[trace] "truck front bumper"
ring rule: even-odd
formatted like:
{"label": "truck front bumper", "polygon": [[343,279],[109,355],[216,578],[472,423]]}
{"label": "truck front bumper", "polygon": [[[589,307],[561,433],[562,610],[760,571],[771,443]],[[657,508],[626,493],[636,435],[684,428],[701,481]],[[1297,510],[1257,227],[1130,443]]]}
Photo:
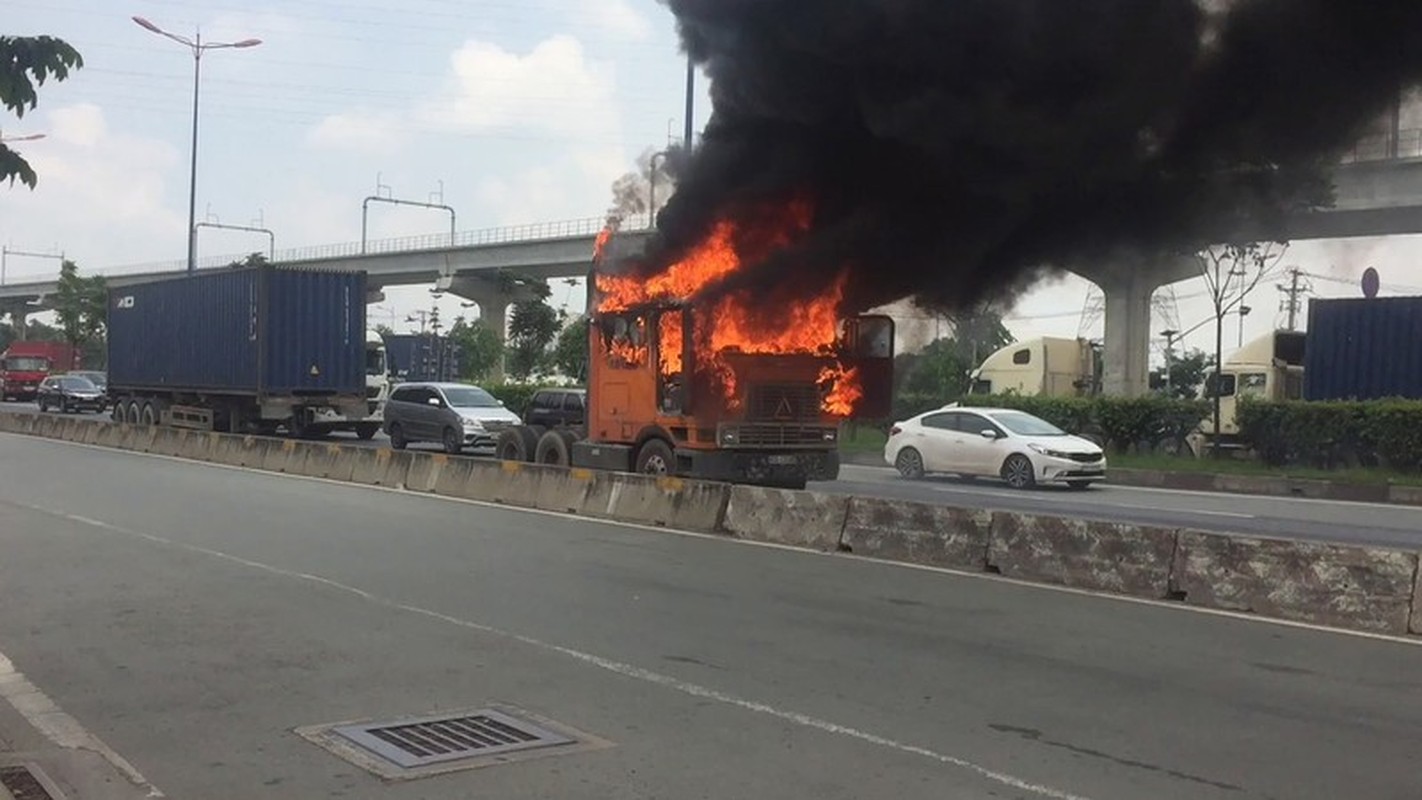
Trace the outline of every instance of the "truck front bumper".
{"label": "truck front bumper", "polygon": [[701,450],[677,449],[678,473],[694,476],[701,479],[775,486],[798,486],[807,481],[831,481],[837,479],[840,465],[838,452],[817,450],[768,451],[746,450]]}

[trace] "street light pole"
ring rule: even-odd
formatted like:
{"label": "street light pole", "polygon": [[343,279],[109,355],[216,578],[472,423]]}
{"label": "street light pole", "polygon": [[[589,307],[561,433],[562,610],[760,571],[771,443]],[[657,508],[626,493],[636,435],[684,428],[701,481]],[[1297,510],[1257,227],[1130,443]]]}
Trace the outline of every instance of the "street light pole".
{"label": "street light pole", "polygon": [[695,64],[692,55],[688,52],[687,61],[684,132],[684,138],[683,142],[686,153],[690,154],[694,148],[694,122],[693,118],[694,112]]}
{"label": "street light pole", "polygon": [[191,275],[196,269],[197,230],[195,212],[196,201],[197,155],[199,124],[200,65],[202,55],[206,50],[250,48],[261,44],[261,39],[252,38],[233,42],[203,42],[199,31],[192,39],[166,31],[143,17],[133,15],[132,20],[145,29],[188,47],[194,58],[193,106],[190,175],[190,194],[187,251],[187,270]]}

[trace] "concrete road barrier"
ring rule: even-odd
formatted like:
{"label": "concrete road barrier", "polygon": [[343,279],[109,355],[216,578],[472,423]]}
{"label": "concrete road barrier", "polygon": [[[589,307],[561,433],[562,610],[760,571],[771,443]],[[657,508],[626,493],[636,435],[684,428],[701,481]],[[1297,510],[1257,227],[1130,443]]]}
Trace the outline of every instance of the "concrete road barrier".
{"label": "concrete road barrier", "polygon": [[1418,554],[1394,550],[1243,537],[1186,531],[1179,534],[1179,547],[1171,580],[1189,604],[1221,609],[1252,612],[1268,616],[1342,628],[1397,634],[1408,633],[1418,564]]}
{"label": "concrete road barrier", "polygon": [[155,426],[131,425],[131,433],[122,439],[120,446],[127,449],[139,452],[147,452],[151,450],[159,428]]}
{"label": "concrete road barrier", "polygon": [[298,445],[303,444],[294,440],[282,440],[252,437],[241,437],[242,460],[241,465],[273,472],[289,472],[294,464],[299,464],[301,457],[298,453]]}
{"label": "concrete road barrier", "polygon": [[412,491],[425,492],[433,492],[438,482],[439,474],[450,460],[448,456],[442,453],[412,453],[404,487]]}
{"label": "concrete road barrier", "polygon": [[740,485],[732,485],[729,490],[723,529],[737,538],[831,551],[839,549],[848,511],[849,500],[848,496]]}
{"label": "concrete road barrier", "polygon": [[998,511],[993,513],[987,562],[1005,576],[1027,580],[1157,599],[1167,598],[1170,593],[1171,567],[1177,541],[1176,530]]}
{"label": "concrete road barrier", "polygon": [[352,455],[352,482],[389,487],[404,487],[411,463],[411,453],[404,451],[396,451],[385,448],[358,448],[358,452]]}
{"label": "concrete road barrier", "polygon": [[99,446],[111,448],[118,448],[127,426],[114,423],[100,426],[96,439],[95,444]]}
{"label": "concrete road barrier", "polygon": [[614,473],[599,487],[598,497],[589,497],[589,508],[596,507],[601,515],[628,522],[702,532],[716,532],[722,530],[729,493],[729,485],[675,478]]}
{"label": "concrete road barrier", "polygon": [[563,468],[544,465],[537,468],[537,484],[535,492],[535,506],[542,510],[564,513],[579,514],[588,513],[589,500],[597,495],[597,488],[603,480],[609,479],[611,475],[584,468]]}
{"label": "concrete road barrier", "polygon": [[986,567],[991,525],[991,513],[985,510],[967,509],[886,499],[854,497],[849,501],[842,542],[844,548],[855,554],[888,560],[976,571],[981,571]]}
{"label": "concrete road barrier", "polygon": [[188,431],[181,429],[164,427],[157,430],[150,452],[167,456],[179,456],[183,453]]}
{"label": "concrete road barrier", "polygon": [[1422,506],[1422,486],[1398,485],[1389,485],[1388,502],[1405,505]]}

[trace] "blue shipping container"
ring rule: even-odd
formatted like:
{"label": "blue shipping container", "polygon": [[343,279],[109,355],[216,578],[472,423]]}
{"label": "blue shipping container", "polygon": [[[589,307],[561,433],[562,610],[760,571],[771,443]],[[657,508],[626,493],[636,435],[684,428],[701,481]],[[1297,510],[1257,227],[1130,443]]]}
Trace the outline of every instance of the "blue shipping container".
{"label": "blue shipping container", "polygon": [[1422,399],[1422,297],[1318,299],[1310,302],[1305,354],[1304,395],[1305,400],[1368,400],[1395,397]]}
{"label": "blue shipping container", "polygon": [[365,273],[318,272],[259,267],[218,270],[110,290],[108,317],[108,372],[110,389],[190,391],[248,395],[319,395],[364,393]]}
{"label": "blue shipping container", "polygon": [[430,334],[388,334],[383,337],[386,348],[390,373],[401,381],[412,382],[417,381],[448,382],[459,381],[461,350],[455,341]]}

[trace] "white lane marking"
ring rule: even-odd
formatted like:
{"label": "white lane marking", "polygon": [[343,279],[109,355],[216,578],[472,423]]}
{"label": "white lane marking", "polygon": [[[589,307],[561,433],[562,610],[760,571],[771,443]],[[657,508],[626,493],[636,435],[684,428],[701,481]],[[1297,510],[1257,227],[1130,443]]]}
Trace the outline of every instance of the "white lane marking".
{"label": "white lane marking", "polygon": [[[473,506],[510,513],[552,517],[586,524],[713,541],[726,544],[773,549],[822,558],[849,559],[888,568],[905,568],[1011,585],[1035,591],[1063,593],[1109,601],[1151,606],[1168,611],[1228,618],[1247,623],[1305,630],[1312,632],[1422,647],[1422,637],[1409,637],[1331,627],[1240,612],[1187,605],[1179,602],[1136,597],[1101,591],[1016,579],[992,573],[967,571],[938,566],[908,563],[838,552],[829,552],[770,542],[762,542],[604,518],[594,518],[563,512],[519,507],[502,504],[329,479],[271,472],[255,468],[226,465],[136,451],[122,451],[102,446],[43,439],[50,443],[101,451],[110,454],[124,454],[224,470],[236,471],[273,480],[296,480],[322,483],[354,491],[365,490],[396,494],[410,498]],[[1280,539],[1278,536],[1234,532],[1227,534],[1253,539]],[[1299,539],[1304,542],[1347,545],[1343,542]],[[45,513],[51,512],[0,499],[13,505]],[[1363,545],[1397,549],[1406,549],[1395,545]]]}
{"label": "white lane marking", "polygon": [[0,652],[0,697],[25,718],[28,723],[57,746],[71,750],[82,750],[96,753],[125,776],[128,781],[145,792],[148,798],[166,797],[160,790],[140,774],[136,768],[97,737],[88,731],[74,718],[60,709],[57,704],[24,676],[4,654]]}
{"label": "white lane marking", "polygon": [[1053,800],[1089,800],[1083,796],[1035,783],[982,766],[969,760],[764,703],[744,698],[640,667],[477,622],[379,596],[368,591],[319,575],[286,569],[212,549],[80,516],[11,501],[13,505],[101,530],[138,538],[152,543],[197,553],[275,575],[308,582],[350,594],[372,604],[425,617],[463,628],[516,641],[531,647],[559,654],[621,676],[660,686],[689,696],[710,700],[805,727],[917,756],[969,771],[987,780]]}

